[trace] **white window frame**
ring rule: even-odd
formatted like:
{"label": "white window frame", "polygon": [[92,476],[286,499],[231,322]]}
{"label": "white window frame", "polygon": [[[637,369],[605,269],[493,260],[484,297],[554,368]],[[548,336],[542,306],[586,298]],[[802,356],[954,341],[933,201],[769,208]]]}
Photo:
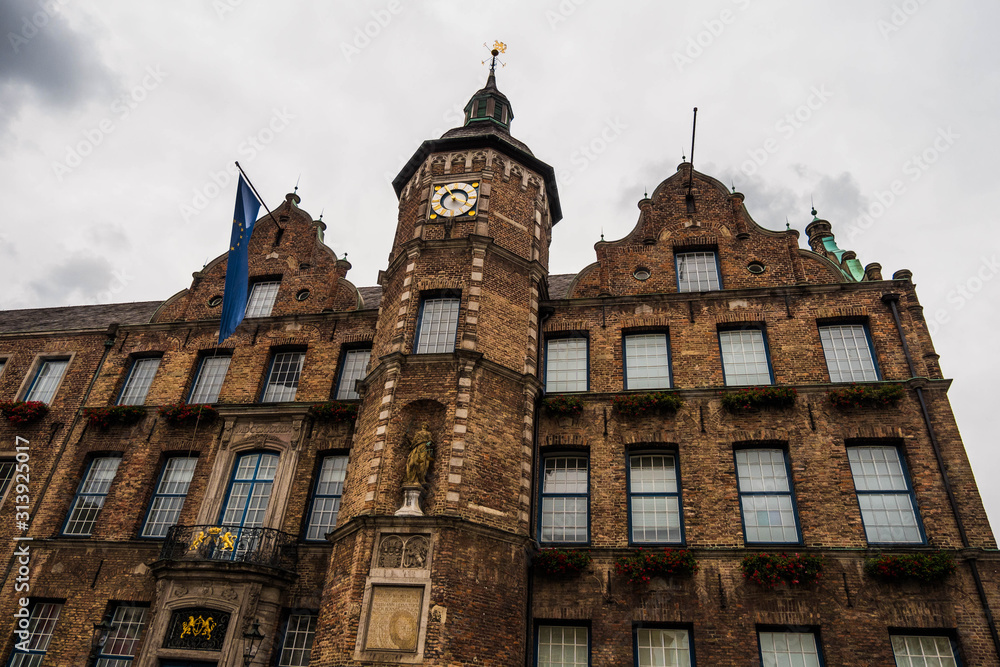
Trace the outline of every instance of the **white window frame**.
{"label": "white window frame", "polygon": [[271,315],[280,287],[281,280],[260,280],[252,283],[250,293],[248,299],[244,317],[248,318],[267,317]]}
{"label": "white window frame", "polygon": [[[700,250],[675,253],[675,266],[677,274],[678,291],[683,293],[721,290],[722,284],[717,251],[713,250]],[[712,258],[710,263],[706,261],[708,257]]]}
{"label": "white window frame", "polygon": [[356,381],[362,379],[366,376],[372,348],[368,348],[355,348],[346,350],[342,354],[336,394],[335,395],[336,400],[358,400],[360,396],[355,388]]}
{"label": "white window frame", "polygon": [[[636,627],[634,631],[634,645],[635,649],[634,662],[635,667],[692,667],[694,663],[694,653],[689,629],[684,628]],[[666,660],[669,654],[670,660]]]}
{"label": "white window frame", "polygon": [[751,386],[774,385],[774,379],[770,359],[767,336],[762,328],[754,327],[738,329],[722,329],[718,333],[725,386]]}
{"label": "white window frame", "polygon": [[418,324],[415,336],[414,353],[419,354],[446,353],[451,352],[456,348],[457,330],[461,307],[461,296],[428,296],[421,300]]}
{"label": "white window frame", "polygon": [[[741,515],[746,544],[801,544],[801,534],[787,452],[779,448],[754,448],[735,449],[734,455]],[[776,528],[781,539],[758,539],[765,535],[772,537]],[[754,475],[754,471],[764,473],[769,471],[773,474]],[[791,524],[785,520],[785,515],[790,515]],[[763,515],[767,523],[759,522]],[[771,523],[774,518],[778,519],[779,523]],[[789,528],[793,534],[788,536]]]}
{"label": "white window frame", "polygon": [[[543,457],[540,488],[541,498],[539,516],[539,541],[546,544],[588,544],[590,535],[589,499],[590,501],[589,480],[590,466],[587,454],[566,453],[547,455]],[[560,516],[570,516],[578,518],[571,524],[558,524],[555,519]],[[582,484],[578,475],[583,470]],[[582,524],[578,521],[580,516],[583,520]]]}
{"label": "white window frame", "polygon": [[17,464],[14,456],[2,456],[0,459],[0,504],[4,500],[5,495],[13,480]]}
{"label": "white window frame", "polygon": [[145,404],[145,400],[161,361],[161,357],[144,357],[134,359],[129,370],[128,376],[119,395],[117,405],[141,406]]}
{"label": "white window frame", "polygon": [[[25,393],[25,401],[40,401],[49,405],[55,397],[67,372],[71,359],[68,355],[55,357],[48,356],[40,358],[34,366],[29,386]],[[56,364],[61,364],[58,371],[58,375],[52,374],[43,375],[50,367],[54,368]],[[39,388],[40,379],[43,383],[44,388]]]}
{"label": "white window frame", "polygon": [[51,641],[63,606],[63,602],[51,602],[35,601],[32,605],[29,617],[27,629],[29,633],[27,652],[13,649],[6,667],[37,667],[42,664]]}
{"label": "white window frame", "polygon": [[[912,483],[899,448],[892,445],[852,445],[848,448],[848,457],[866,538],[869,544],[926,544],[926,539]],[[880,517],[888,520],[889,512],[897,513],[901,521],[897,524],[879,522]],[[910,523],[904,519],[907,514],[913,518]],[[905,536],[910,531],[910,537]]]}
{"label": "white window frame", "polygon": [[623,335],[623,369],[625,390],[651,389],[655,390],[672,388],[671,378],[669,337],[666,332],[636,332]]}
{"label": "white window frame", "polygon": [[113,629],[109,631],[97,657],[95,667],[127,667],[132,664],[138,652],[147,622],[149,609],[147,605],[139,605],[124,603],[119,603],[115,608],[111,624]]}
{"label": "white window frame", "polygon": [[336,524],[347,473],[348,459],[347,454],[330,454],[322,458],[312,491],[305,541],[324,541],[326,533],[332,531]]}
{"label": "white window frame", "polygon": [[[951,636],[944,634],[939,635],[898,632],[890,634],[890,642],[897,667],[914,667],[915,665],[938,664],[942,667],[961,667],[961,662],[957,653],[956,641]],[[937,658],[939,662],[935,663],[925,662],[914,663],[910,658]],[[947,647],[947,653],[943,650]]]}
{"label": "white window frame", "polygon": [[[122,459],[121,455],[94,457],[89,463],[86,472],[80,482],[62,530],[62,535],[74,537],[89,537],[93,531],[104,503],[115,478]],[[94,479],[99,474],[100,478]]]}
{"label": "white window frame", "polygon": [[[590,665],[590,635],[588,626],[581,626],[561,624],[539,624],[536,630],[535,655],[537,667],[586,667]],[[565,660],[565,647],[573,647],[573,655],[571,660]],[[581,647],[585,654],[581,662],[579,654]],[[558,661],[553,653],[558,646]]]}
{"label": "white window frame", "polygon": [[789,665],[793,667],[820,667],[824,664],[818,639],[815,632],[792,632],[780,630],[758,630],[758,645],[762,667],[776,667],[780,665]]}
{"label": "white window frame", "polygon": [[866,324],[832,324],[819,326],[819,333],[831,383],[852,382],[874,382],[880,379],[871,339]]}
{"label": "white window frame", "polygon": [[197,456],[172,456],[165,461],[146,515],[140,536],[144,538],[159,539],[166,537],[169,528],[177,523],[185,502],[198,460]]}
{"label": "white window frame", "polygon": [[[628,485],[629,539],[631,544],[684,544],[684,538],[678,460],[677,453],[670,451],[631,452],[628,457]],[[637,515],[657,517],[652,530],[644,523],[640,532],[636,520]],[[666,526],[666,539],[655,539],[661,523]],[[657,467],[657,459],[670,460],[670,466]],[[652,531],[653,537],[647,537]],[[642,506],[637,512],[637,505]]]}
{"label": "white window frame", "polygon": [[[274,352],[271,357],[264,389],[261,399],[261,403],[290,402],[295,400],[304,364],[305,352],[299,351]],[[280,378],[284,384],[277,383]]]}
{"label": "white window frame", "polygon": [[199,366],[188,398],[188,404],[212,404],[216,403],[231,362],[232,356],[228,355],[203,356],[199,362]]}
{"label": "white window frame", "polygon": [[277,667],[308,667],[314,642],[317,620],[318,616],[316,612],[292,612],[288,617],[285,624],[281,647],[278,658]]}
{"label": "white window frame", "polygon": [[560,336],[546,338],[545,373],[545,393],[572,393],[589,391],[589,338],[585,336]]}

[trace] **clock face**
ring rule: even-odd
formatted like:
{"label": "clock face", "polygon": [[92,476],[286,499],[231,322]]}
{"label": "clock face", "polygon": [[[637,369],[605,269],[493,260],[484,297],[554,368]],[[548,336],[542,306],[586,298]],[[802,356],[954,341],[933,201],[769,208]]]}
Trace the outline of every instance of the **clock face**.
{"label": "clock face", "polygon": [[475,216],[479,182],[469,183],[454,182],[446,184],[434,186],[435,191],[431,201],[431,220],[439,217],[452,218],[462,215]]}

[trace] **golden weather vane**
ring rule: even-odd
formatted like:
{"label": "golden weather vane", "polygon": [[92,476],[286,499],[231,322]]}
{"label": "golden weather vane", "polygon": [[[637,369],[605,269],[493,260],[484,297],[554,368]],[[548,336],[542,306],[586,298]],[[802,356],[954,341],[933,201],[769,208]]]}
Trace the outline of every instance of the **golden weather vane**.
{"label": "golden weather vane", "polygon": [[[491,54],[490,66],[491,70],[495,70],[495,66],[499,61],[502,67],[505,67],[505,63],[497,59],[499,55],[506,52],[507,48],[506,44],[497,40],[493,44],[492,48],[488,46],[488,44],[484,42],[483,46],[489,49]],[[483,60],[481,64],[486,64],[487,60]]]}

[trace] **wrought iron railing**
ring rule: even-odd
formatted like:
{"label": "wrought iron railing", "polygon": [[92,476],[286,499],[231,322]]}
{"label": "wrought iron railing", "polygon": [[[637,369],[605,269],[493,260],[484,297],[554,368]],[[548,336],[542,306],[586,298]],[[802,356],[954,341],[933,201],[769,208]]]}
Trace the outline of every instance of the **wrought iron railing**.
{"label": "wrought iron railing", "polygon": [[285,570],[294,571],[296,563],[296,536],[275,529],[222,524],[189,526],[175,525],[169,529],[161,553],[161,559],[173,561],[208,561],[246,563]]}

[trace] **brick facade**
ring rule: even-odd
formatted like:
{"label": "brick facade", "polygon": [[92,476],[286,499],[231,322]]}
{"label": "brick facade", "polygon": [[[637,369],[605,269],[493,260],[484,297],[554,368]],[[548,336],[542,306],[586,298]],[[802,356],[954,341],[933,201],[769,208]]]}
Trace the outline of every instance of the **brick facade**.
{"label": "brick facade", "polygon": [[[16,480],[2,499],[4,563],[0,652],[14,653],[19,599],[63,605],[42,664],[89,665],[93,624],[125,603],[147,607],[133,665],[243,664],[243,635],[257,625],[264,636],[254,665],[276,665],[300,618],[314,617],[310,666],[397,664],[518,666],[536,664],[541,636],[554,628],[584,629],[589,665],[636,666],[639,633],[661,628],[683,631],[698,665],[758,665],[758,632],[812,633],[826,665],[894,665],[891,635],[926,634],[949,638],[964,665],[1000,665],[989,610],[1000,608],[1000,558],[947,397],[950,381],[943,377],[908,270],[883,280],[879,264],[861,267],[853,253],[837,248],[830,223],[817,219],[807,228],[809,250],[801,248],[797,231],[766,231],[751,219],[742,196],[684,163],[640,203],[636,227],[621,240],[598,242],[595,261],[573,276],[548,276],[550,233],[561,216],[552,170],[509,135],[504,124],[481,119],[424,144],[395,181],[400,217],[379,288],[357,288],[346,278],[351,266],[322,242],[326,224],[311,219],[295,194],[257,223],[250,244],[250,279],[281,281],[270,316],[246,319],[224,344],[216,343],[227,260],[223,255],[194,274],[191,286],[162,303],[0,313],[0,400],[25,400],[44,360],[69,359],[45,418],[23,426],[0,419],[0,463],[30,451],[29,530],[13,521],[23,502]],[[892,449],[902,462],[922,537],[895,544],[870,544],[848,453],[853,446]],[[747,544],[735,451],[776,450],[786,462],[798,540]],[[881,384],[902,384],[903,399],[886,407],[834,408],[820,326],[863,325]],[[769,384],[796,389],[794,405],[733,411],[722,406],[726,382],[719,333],[748,330],[766,344]],[[681,538],[642,544],[633,539],[629,461],[641,452],[673,461]],[[627,389],[627,336],[653,333],[669,344],[669,389],[684,401],[678,410],[630,417],[614,407],[616,397],[646,392]],[[542,530],[555,515],[541,500],[547,459],[585,460],[585,539],[554,539]],[[568,392],[583,405],[577,414],[557,415],[546,410],[547,342],[565,336],[585,340],[586,390]],[[176,527],[165,540],[141,537],[165,466],[172,457],[197,458]],[[740,568],[744,557],[763,552],[822,556],[820,581],[768,589],[746,580]],[[186,401],[206,358],[230,358],[217,400],[218,420],[171,426],[156,407]],[[957,570],[938,583],[883,582],[864,571],[865,560],[880,554],[930,554],[952,554]],[[160,358],[138,422],[102,428],[88,422],[87,410],[116,405],[137,359]],[[691,576],[654,576],[642,584],[629,584],[614,562],[643,549],[687,549],[699,567]],[[93,460],[121,459],[88,535],[66,536],[66,525]],[[348,457],[338,516],[325,540],[305,540],[326,460]],[[332,400],[344,379],[345,351],[369,348],[372,357],[358,380],[355,421],[324,422],[311,407]],[[171,646],[173,616],[196,608],[230,623],[212,647]],[[278,457],[270,478],[253,477],[264,500],[257,518],[226,523],[243,483],[233,471],[266,456]],[[421,516],[402,515],[409,453],[426,427],[434,457],[417,497]],[[293,401],[262,403],[276,354],[302,354]],[[712,254],[720,289],[679,291],[678,254]],[[536,565],[541,553],[553,547],[589,554],[591,561],[578,576],[548,576]],[[435,192],[468,183],[479,196],[474,207],[452,216],[434,214]],[[435,325],[454,326],[454,348],[417,354],[418,340]],[[423,313],[427,299],[453,300],[455,321],[433,323]],[[15,591],[26,544],[30,590]]]}

